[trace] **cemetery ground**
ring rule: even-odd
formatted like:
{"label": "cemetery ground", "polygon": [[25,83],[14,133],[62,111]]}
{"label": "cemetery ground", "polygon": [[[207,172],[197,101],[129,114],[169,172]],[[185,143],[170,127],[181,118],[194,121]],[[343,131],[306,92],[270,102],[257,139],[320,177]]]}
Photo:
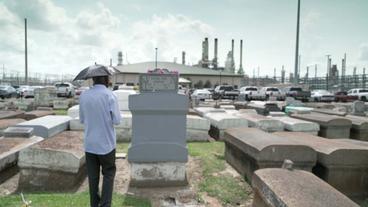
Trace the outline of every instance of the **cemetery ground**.
{"label": "cemetery ground", "polygon": [[[181,199],[192,199],[202,206],[251,206],[252,200],[252,192],[251,188],[237,172],[227,164],[224,158],[224,142],[194,142],[188,144],[190,159],[188,163],[188,174],[189,186],[183,187],[168,188],[130,189],[128,185],[129,181],[129,172],[128,163],[126,159],[117,158],[117,173],[115,179],[113,206],[137,206],[141,207],[148,206],[159,206],[163,199],[171,200],[173,191],[179,192]],[[32,206],[50,207],[73,206],[88,206],[89,199],[87,178],[85,179],[76,193],[53,193],[25,194],[26,199],[32,201]],[[17,175],[0,185],[0,207],[11,206],[22,206],[21,198],[18,192],[5,196],[10,191],[15,191],[18,179]],[[129,144],[120,142],[117,146],[117,153],[126,153],[128,148]]]}

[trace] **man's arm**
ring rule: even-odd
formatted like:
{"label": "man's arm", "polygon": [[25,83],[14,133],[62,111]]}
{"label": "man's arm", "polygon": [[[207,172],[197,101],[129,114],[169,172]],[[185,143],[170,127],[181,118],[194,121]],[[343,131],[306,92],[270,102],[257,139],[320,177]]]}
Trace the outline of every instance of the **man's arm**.
{"label": "man's arm", "polygon": [[121,116],[117,99],[116,95],[113,92],[112,95],[110,98],[109,104],[110,106],[110,112],[113,124],[116,125],[120,124],[121,120]]}
{"label": "man's arm", "polygon": [[80,123],[84,124],[84,120],[83,105],[83,100],[82,102],[83,99],[81,94],[80,98],[79,113],[79,117]]}

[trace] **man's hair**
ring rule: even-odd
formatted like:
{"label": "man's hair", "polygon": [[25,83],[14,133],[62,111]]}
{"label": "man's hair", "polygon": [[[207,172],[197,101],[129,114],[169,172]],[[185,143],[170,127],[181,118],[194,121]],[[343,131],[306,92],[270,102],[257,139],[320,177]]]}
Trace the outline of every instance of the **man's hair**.
{"label": "man's hair", "polygon": [[107,88],[109,81],[109,77],[107,76],[99,76],[91,78],[93,79],[93,83],[94,85],[97,84],[101,84],[106,86]]}

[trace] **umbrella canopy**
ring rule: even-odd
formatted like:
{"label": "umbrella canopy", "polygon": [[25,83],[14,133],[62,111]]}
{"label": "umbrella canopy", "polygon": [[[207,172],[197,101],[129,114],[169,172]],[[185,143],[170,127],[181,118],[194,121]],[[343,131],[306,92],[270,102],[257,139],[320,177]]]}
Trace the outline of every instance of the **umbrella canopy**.
{"label": "umbrella canopy", "polygon": [[73,81],[80,80],[86,80],[93,77],[104,76],[111,76],[114,72],[115,68],[102,65],[95,64],[84,69],[75,77]]}

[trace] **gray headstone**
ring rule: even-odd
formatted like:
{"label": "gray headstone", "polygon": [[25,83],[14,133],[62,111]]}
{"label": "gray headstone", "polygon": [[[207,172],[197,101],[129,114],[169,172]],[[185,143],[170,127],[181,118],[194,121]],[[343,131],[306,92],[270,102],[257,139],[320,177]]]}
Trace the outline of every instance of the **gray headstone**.
{"label": "gray headstone", "polygon": [[354,101],[351,106],[352,108],[351,113],[352,115],[361,116],[366,116],[365,113],[365,105],[363,101]]}
{"label": "gray headstone", "polygon": [[3,131],[4,137],[21,137],[28,138],[33,136],[33,128],[23,127],[10,127],[6,129],[5,128],[4,133]]}

